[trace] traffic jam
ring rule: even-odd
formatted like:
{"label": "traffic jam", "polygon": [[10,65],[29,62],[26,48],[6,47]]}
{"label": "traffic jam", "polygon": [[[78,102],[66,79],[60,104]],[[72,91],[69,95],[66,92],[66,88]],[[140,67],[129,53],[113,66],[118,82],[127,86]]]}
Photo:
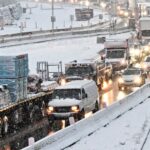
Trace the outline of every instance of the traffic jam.
{"label": "traffic jam", "polygon": [[[131,36],[127,38],[122,38],[120,33],[120,38],[112,38],[108,35],[101,37],[101,43],[103,48],[99,50],[98,55],[93,58],[87,58],[80,60],[76,59],[65,63],[61,60],[57,63],[50,63],[46,61],[37,61],[36,74],[29,74],[29,59],[28,54],[23,54],[15,56],[0,56],[0,101],[2,105],[0,105],[0,149],[20,149],[29,145],[28,141],[29,137],[34,137],[34,140],[37,141],[48,135],[50,135],[62,129],[79,121],[84,118],[90,117],[94,113],[100,110],[105,109],[115,102],[123,98],[132,92],[133,92],[148,82],[150,77],[150,46],[149,42],[150,38],[150,18],[141,16],[139,20],[140,31],[135,31],[136,29],[132,30]],[[133,21],[134,14],[131,12],[123,9],[121,10],[118,6],[118,16],[124,19],[123,20],[126,24],[126,17],[130,16],[128,24],[135,27],[135,20]],[[23,136],[26,140],[20,140]],[[81,10],[75,10],[79,13]]]}

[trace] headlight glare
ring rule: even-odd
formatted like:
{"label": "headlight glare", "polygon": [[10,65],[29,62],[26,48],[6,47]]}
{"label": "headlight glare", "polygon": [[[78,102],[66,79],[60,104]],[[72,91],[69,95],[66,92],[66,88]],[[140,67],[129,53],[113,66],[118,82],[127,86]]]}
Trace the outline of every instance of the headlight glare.
{"label": "headlight glare", "polygon": [[123,77],[122,79],[121,76],[118,80],[119,83],[124,83]]}
{"label": "headlight glare", "polygon": [[72,106],[71,109],[73,112],[78,112],[79,111],[78,106]]}
{"label": "headlight glare", "polygon": [[47,110],[48,115],[49,114],[53,112],[54,111],[54,107],[50,106],[49,106]]}
{"label": "headlight glare", "polygon": [[142,82],[142,78],[140,77],[136,77],[134,80],[135,83],[140,84]]}

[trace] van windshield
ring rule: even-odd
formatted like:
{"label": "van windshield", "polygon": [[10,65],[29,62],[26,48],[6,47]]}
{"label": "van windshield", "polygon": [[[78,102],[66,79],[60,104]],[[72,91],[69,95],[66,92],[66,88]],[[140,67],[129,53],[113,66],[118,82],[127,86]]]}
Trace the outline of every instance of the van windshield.
{"label": "van windshield", "polygon": [[80,100],[81,98],[81,90],[79,89],[57,89],[59,90],[54,90],[53,95],[53,99],[61,99],[70,98],[74,98]]}
{"label": "van windshield", "polygon": [[125,53],[124,49],[122,49],[112,50],[114,49],[107,51],[107,58],[124,58],[124,51]]}

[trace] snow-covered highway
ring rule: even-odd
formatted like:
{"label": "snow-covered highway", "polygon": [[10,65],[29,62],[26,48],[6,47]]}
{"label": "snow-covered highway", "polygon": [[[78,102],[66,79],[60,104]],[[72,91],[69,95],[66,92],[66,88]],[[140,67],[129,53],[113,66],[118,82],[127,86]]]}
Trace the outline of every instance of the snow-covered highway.
{"label": "snow-covered highway", "polygon": [[[150,88],[150,84],[148,84],[143,87],[120,101],[115,103],[109,107],[93,115],[93,116],[83,120],[51,136],[45,138],[38,142],[34,145],[30,147],[25,149],[26,150],[34,149],[51,150],[65,150],[80,150],[78,149],[87,150],[101,150],[99,149],[106,150],[142,150],[142,148],[145,143],[145,139],[150,128],[150,111],[149,107],[150,103],[150,94],[149,92]],[[145,144],[145,149],[143,150],[148,150]],[[147,142],[149,146],[149,141],[147,141]]]}

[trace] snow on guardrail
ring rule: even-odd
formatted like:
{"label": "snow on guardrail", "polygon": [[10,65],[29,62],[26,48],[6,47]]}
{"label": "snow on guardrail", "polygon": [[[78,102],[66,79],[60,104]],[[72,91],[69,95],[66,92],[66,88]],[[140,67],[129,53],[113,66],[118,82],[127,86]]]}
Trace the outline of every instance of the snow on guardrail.
{"label": "snow on guardrail", "polygon": [[82,120],[66,128],[55,133],[54,135],[48,136],[35,143],[35,144],[22,150],[31,150],[48,148],[49,150],[53,149],[57,150],[64,149],[75,143],[79,141],[83,138],[93,133],[97,130],[109,124],[114,120],[135,107],[146,100],[150,95],[149,90],[150,92],[150,83],[148,83],[136,91],[130,94],[126,97],[106,108],[96,113],[92,116],[88,118]]}
{"label": "snow on guardrail", "polygon": [[[106,31],[106,29],[102,31],[101,29],[92,30],[86,31],[88,30],[82,31],[80,34],[79,31],[73,32],[72,31],[64,32],[54,33],[54,35],[53,35],[50,33],[49,33],[42,35],[34,35],[33,37],[33,35],[17,38],[13,37],[13,39],[9,38],[11,39],[0,39],[0,48],[14,46],[22,45],[27,44],[43,42],[49,41],[60,40],[68,39],[73,38],[88,37],[89,35],[91,36],[95,36],[102,35],[100,36],[111,34],[111,35],[116,34],[126,33],[134,30],[131,29],[123,28],[119,28],[121,29],[118,29],[118,31],[111,31],[111,32],[107,29]],[[5,40],[7,41],[2,41]]]}

